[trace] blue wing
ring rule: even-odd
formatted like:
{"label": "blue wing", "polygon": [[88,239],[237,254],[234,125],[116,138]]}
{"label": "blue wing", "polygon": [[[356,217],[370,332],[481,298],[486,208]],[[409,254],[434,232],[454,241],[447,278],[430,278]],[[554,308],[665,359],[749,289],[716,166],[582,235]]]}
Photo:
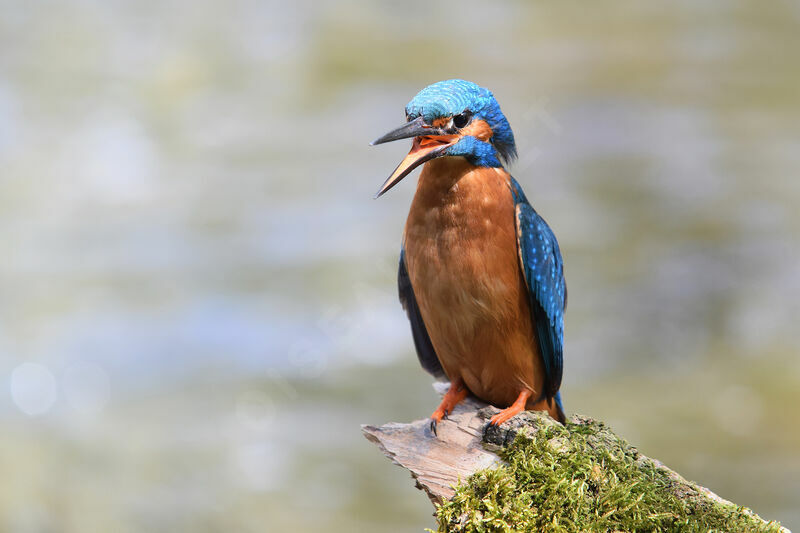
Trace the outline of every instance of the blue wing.
{"label": "blue wing", "polygon": [[398,276],[398,288],[400,301],[408,316],[411,326],[413,339],[420,364],[427,372],[438,378],[443,378],[445,374],[433,347],[419,310],[412,286],[406,269],[404,248],[401,248]]}
{"label": "blue wing", "polygon": [[511,187],[515,204],[518,248],[521,266],[529,292],[529,300],[546,375],[544,395],[549,399],[555,397],[561,385],[563,366],[563,319],[567,301],[567,290],[563,272],[563,263],[558,243],[551,229],[532,207],[525,196],[519,184],[511,177]]}

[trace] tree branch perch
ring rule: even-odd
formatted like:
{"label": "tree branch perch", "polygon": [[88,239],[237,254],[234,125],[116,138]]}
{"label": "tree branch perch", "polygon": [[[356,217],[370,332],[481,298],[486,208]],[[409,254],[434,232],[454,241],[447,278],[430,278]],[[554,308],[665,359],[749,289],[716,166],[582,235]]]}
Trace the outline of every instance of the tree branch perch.
{"label": "tree branch perch", "polygon": [[[361,427],[365,437],[376,444],[387,457],[410,472],[418,487],[425,492],[436,506],[440,531],[624,531],[639,530],[662,531],[764,531],[789,532],[777,523],[765,521],[749,510],[723,499],[708,489],[688,481],[656,460],[644,456],[600,422],[575,414],[565,427],[540,412],[525,412],[499,427],[487,427],[488,419],[499,410],[470,396],[439,424],[437,437],[430,432],[429,420],[418,420],[408,424],[389,423],[379,427],[367,425]],[[448,384],[438,383],[433,385],[441,395],[447,390]]]}

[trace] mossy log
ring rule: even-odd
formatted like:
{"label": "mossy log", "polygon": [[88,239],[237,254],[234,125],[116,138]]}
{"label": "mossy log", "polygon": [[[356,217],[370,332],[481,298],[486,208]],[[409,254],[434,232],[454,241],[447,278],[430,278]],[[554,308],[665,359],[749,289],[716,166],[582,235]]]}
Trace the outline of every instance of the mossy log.
{"label": "mossy log", "polygon": [[[439,532],[476,531],[759,531],[789,532],[776,522],[767,522],[748,509],[727,501],[705,488],[688,481],[656,460],[646,457],[602,423],[576,414],[563,427],[544,413],[525,412],[499,427],[488,426],[488,419],[499,410],[474,398],[468,398],[438,425],[438,436],[431,433],[429,420],[361,427],[367,439],[377,444],[387,457],[410,472],[418,487],[426,493],[435,505]],[[435,384],[440,394],[447,390],[447,384]]]}

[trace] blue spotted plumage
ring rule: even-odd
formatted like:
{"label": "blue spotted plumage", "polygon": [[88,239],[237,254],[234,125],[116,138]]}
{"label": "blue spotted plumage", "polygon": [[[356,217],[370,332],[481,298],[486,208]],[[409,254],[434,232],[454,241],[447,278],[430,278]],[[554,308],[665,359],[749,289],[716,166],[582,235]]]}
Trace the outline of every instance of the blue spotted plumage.
{"label": "blue spotted plumage", "polygon": [[537,332],[538,341],[546,372],[545,389],[544,393],[548,398],[555,397],[561,385],[563,366],[563,322],[567,299],[567,290],[563,270],[563,263],[558,242],[550,227],[529,203],[517,181],[511,177],[512,194],[515,202],[517,225],[517,235],[521,265],[528,288],[531,308]]}
{"label": "blue spotted plumage", "polygon": [[503,168],[517,156],[512,129],[491,92],[469,81],[447,80],[425,87],[406,106],[406,123],[376,140],[372,145],[413,137],[411,151],[384,183],[376,196],[382,195],[420,165],[424,166],[405,229],[398,270],[398,292],[411,326],[414,343],[421,366],[436,377],[447,377],[452,385],[432,417],[431,428],[436,432],[436,426],[469,392],[503,409],[491,418],[491,424],[501,424],[525,409],[545,410],[562,423],[566,420],[559,391],[563,372],[563,330],[567,293],[560,250],[554,233],[529,203],[518,182]]}

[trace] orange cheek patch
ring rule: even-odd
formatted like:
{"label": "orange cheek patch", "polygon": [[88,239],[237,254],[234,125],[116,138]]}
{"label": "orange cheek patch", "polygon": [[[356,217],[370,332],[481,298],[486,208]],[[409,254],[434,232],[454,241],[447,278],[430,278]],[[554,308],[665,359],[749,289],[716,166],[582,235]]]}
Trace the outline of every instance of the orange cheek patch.
{"label": "orange cheek patch", "polygon": [[437,127],[441,128],[449,125],[450,119],[449,117],[445,117],[441,118],[433,119],[432,126]]}
{"label": "orange cheek patch", "polygon": [[472,136],[482,141],[486,141],[492,137],[493,131],[486,121],[477,118],[464,128],[460,130],[461,135],[467,135]]}

